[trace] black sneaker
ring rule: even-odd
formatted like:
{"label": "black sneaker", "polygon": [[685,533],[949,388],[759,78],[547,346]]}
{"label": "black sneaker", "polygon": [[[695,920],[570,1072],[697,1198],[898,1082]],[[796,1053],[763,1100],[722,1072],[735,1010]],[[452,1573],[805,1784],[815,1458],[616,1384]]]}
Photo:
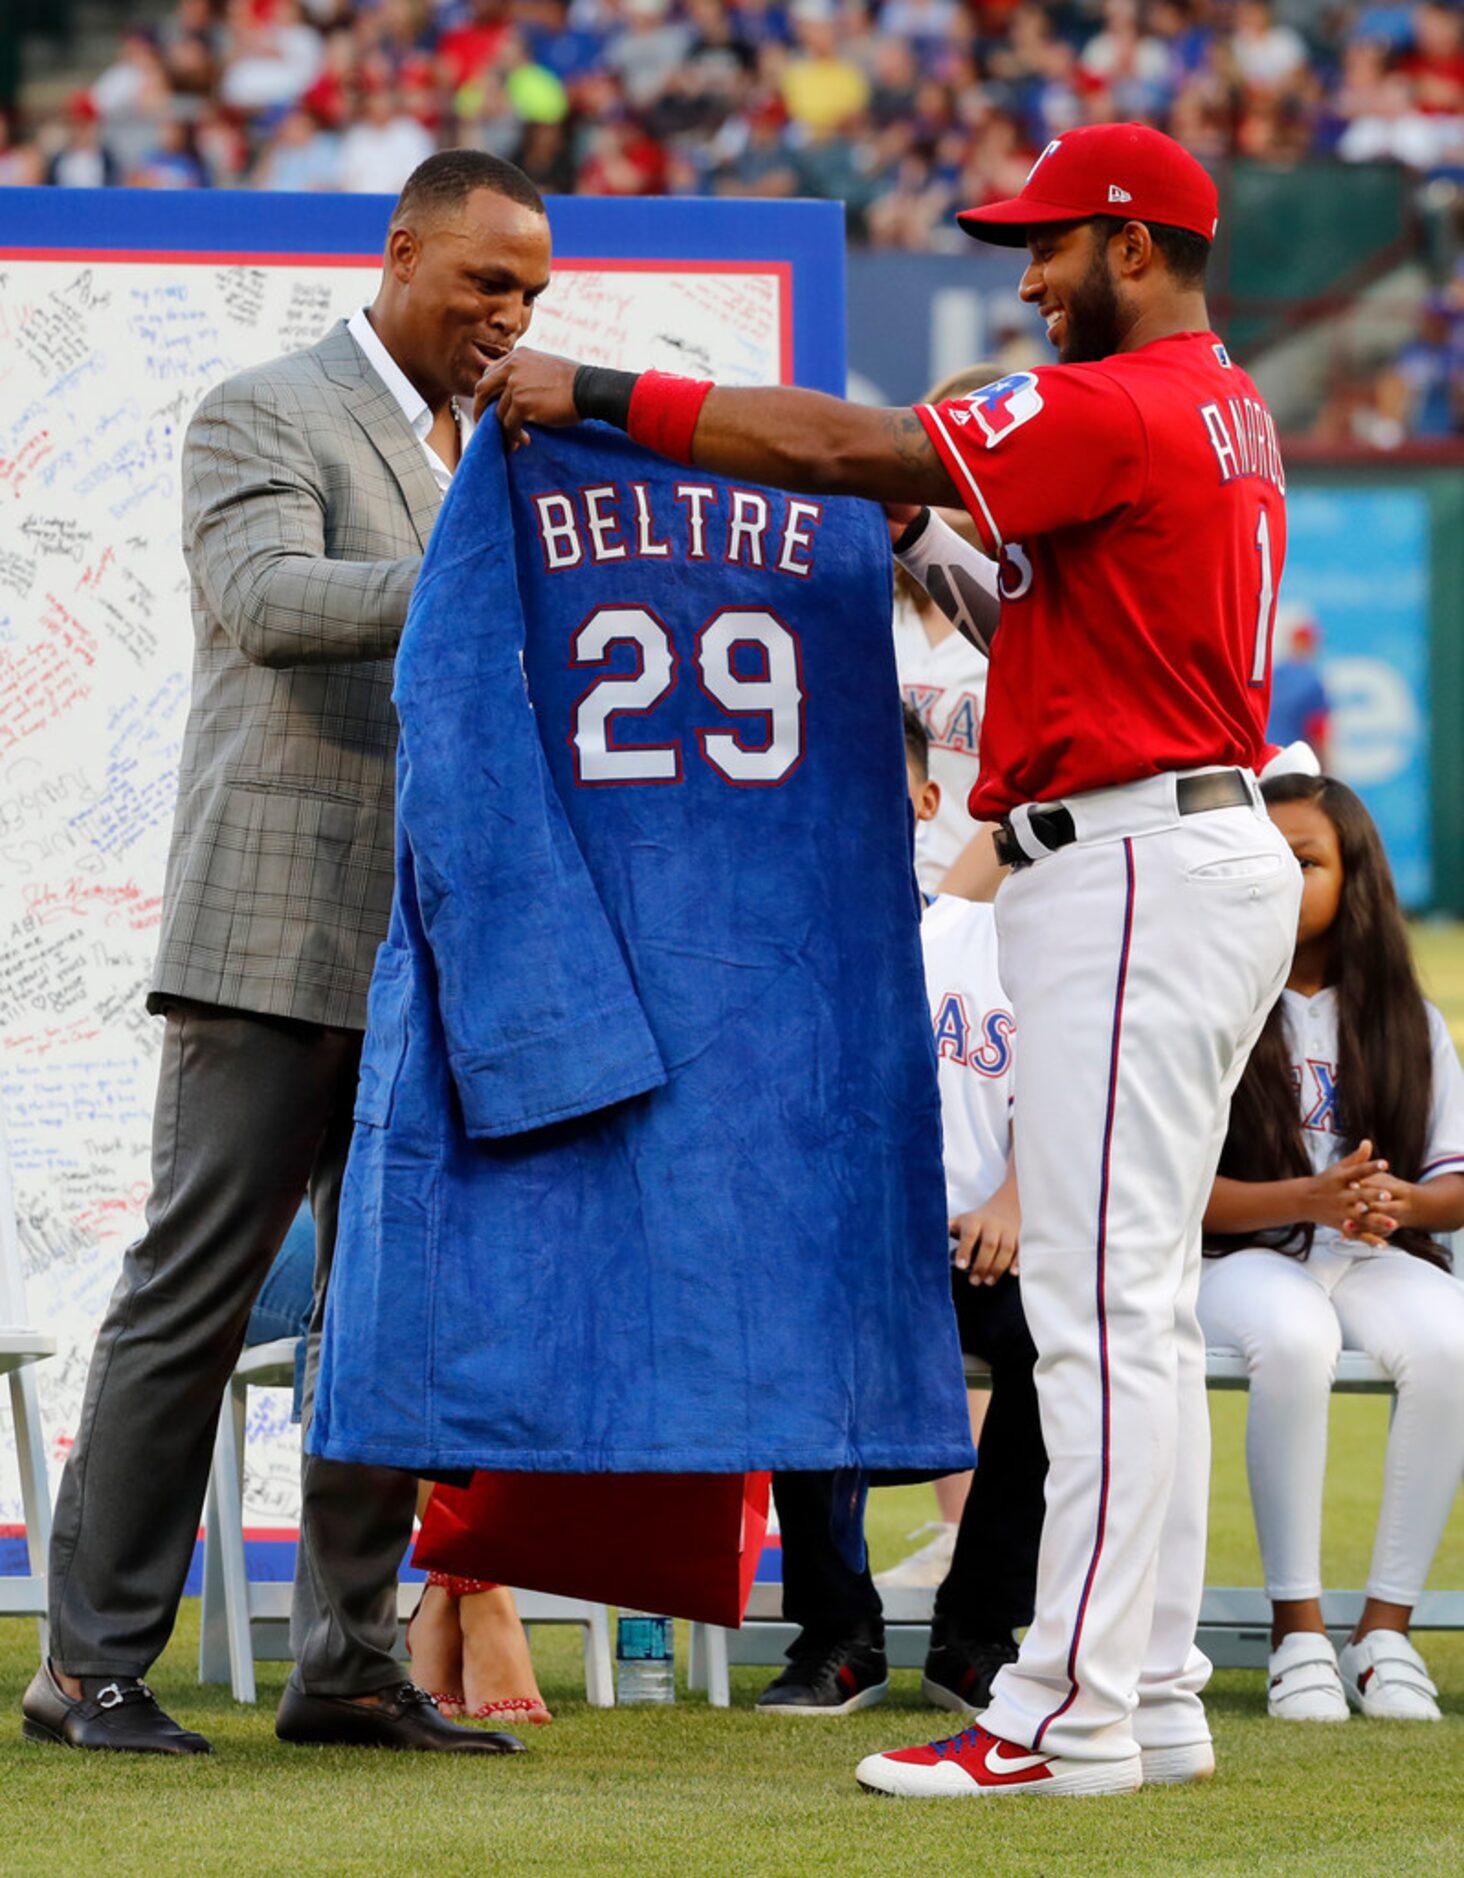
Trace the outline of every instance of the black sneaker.
{"label": "black sneaker", "polygon": [[922,1677],[922,1695],[935,1707],[970,1715],[984,1709],[990,1701],[992,1684],[1000,1668],[1017,1660],[1018,1647],[1010,1637],[982,1638],[943,1631],[937,1620]]}
{"label": "black sneaker", "polygon": [[833,1641],[799,1638],[788,1666],[763,1692],[756,1705],[759,1712],[796,1715],[843,1715],[878,1704],[889,1689],[887,1661],[883,1641],[864,1634]]}

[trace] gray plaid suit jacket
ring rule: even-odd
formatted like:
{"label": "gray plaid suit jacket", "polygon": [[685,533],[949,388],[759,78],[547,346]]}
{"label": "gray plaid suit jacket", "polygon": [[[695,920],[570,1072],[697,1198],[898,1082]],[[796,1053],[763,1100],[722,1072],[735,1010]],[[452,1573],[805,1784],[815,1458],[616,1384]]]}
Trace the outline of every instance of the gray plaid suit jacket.
{"label": "gray plaid suit jacket", "polygon": [[364,1028],[366,992],[377,947],[387,931],[393,882],[393,788],[397,725],[391,701],[392,660],[440,497],[420,441],[342,322],[314,347],[233,377],[207,394],[189,426],[183,452],[183,548],[190,575],[195,646],[192,693],[165,886],[161,938],[148,1008],[162,1010],[173,997],[335,1026]]}

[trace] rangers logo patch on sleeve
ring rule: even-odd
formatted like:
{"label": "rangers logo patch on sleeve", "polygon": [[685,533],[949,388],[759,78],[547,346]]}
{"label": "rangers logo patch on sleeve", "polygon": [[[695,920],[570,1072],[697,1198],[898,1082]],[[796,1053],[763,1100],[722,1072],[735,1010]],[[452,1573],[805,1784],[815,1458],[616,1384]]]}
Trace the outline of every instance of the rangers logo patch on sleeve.
{"label": "rangers logo patch on sleeve", "polygon": [[1031,371],[1020,371],[1005,376],[980,389],[950,409],[949,415],[957,424],[964,425],[974,420],[984,433],[987,448],[993,448],[1007,436],[1037,415],[1044,407],[1037,374]]}

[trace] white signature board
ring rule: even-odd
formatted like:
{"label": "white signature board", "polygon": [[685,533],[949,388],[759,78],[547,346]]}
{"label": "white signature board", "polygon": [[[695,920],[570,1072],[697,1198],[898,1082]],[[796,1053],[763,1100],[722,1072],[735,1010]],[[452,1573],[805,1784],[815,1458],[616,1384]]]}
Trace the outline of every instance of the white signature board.
{"label": "white signature board", "polygon": [[[309,344],[374,295],[380,267],[373,259],[272,256],[228,265],[204,256],[69,254],[59,259],[0,252],[0,1101],[10,1146],[30,1324],[59,1338],[59,1356],[38,1369],[53,1481],[77,1424],[90,1350],[127,1245],[139,1235],[149,1184],[149,1132],[162,1022],[145,1011],[190,681],[191,635],[186,576],[180,548],[179,463],[186,422],[206,390],[230,374]],[[790,378],[789,269],[772,263],[573,262],[561,262],[537,312],[531,343],[598,364],[686,371],[744,385]],[[293,1524],[298,1462],[286,1391],[254,1392],[245,1515],[253,1524]],[[0,1413],[0,1529],[22,1520],[7,1395]]]}

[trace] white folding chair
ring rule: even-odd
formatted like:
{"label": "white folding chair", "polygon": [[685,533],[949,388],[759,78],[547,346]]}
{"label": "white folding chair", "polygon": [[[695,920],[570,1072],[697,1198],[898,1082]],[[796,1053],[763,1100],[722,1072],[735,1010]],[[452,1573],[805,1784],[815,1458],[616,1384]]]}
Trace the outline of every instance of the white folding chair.
{"label": "white folding chair", "polygon": [[[297,1339],[286,1339],[246,1349],[235,1371],[219,1425],[207,1497],[199,1667],[200,1683],[229,1682],[236,1701],[256,1701],[255,1660],[290,1661],[288,1630],[292,1585],[287,1582],[252,1580],[248,1577],[242,1515],[247,1397],[249,1385],[289,1387],[293,1382]],[[608,1612],[605,1605],[533,1591],[514,1591],[515,1599],[526,1630],[538,1625],[576,1625],[582,1630],[586,1700],[592,1707],[613,1707],[614,1687]],[[408,1580],[399,1586],[398,1616],[403,1627],[420,1594],[420,1584]]]}
{"label": "white folding chair", "polygon": [[14,1200],[3,1117],[0,1113],[0,1374],[8,1377],[30,1571],[22,1576],[0,1576],[0,1615],[36,1615],[42,1655],[47,1651],[47,1566],[51,1528],[51,1500],[34,1365],[57,1351],[55,1339],[28,1327]]}
{"label": "white folding chair", "polygon": [[249,1384],[264,1387],[288,1387],[293,1384],[298,1338],[286,1338],[244,1349],[220,1413],[206,1500],[199,1661],[199,1682],[230,1682],[235,1700],[252,1703],[256,1700],[255,1667],[255,1623],[288,1624],[291,1585],[249,1580],[243,1526],[245,1436]]}

